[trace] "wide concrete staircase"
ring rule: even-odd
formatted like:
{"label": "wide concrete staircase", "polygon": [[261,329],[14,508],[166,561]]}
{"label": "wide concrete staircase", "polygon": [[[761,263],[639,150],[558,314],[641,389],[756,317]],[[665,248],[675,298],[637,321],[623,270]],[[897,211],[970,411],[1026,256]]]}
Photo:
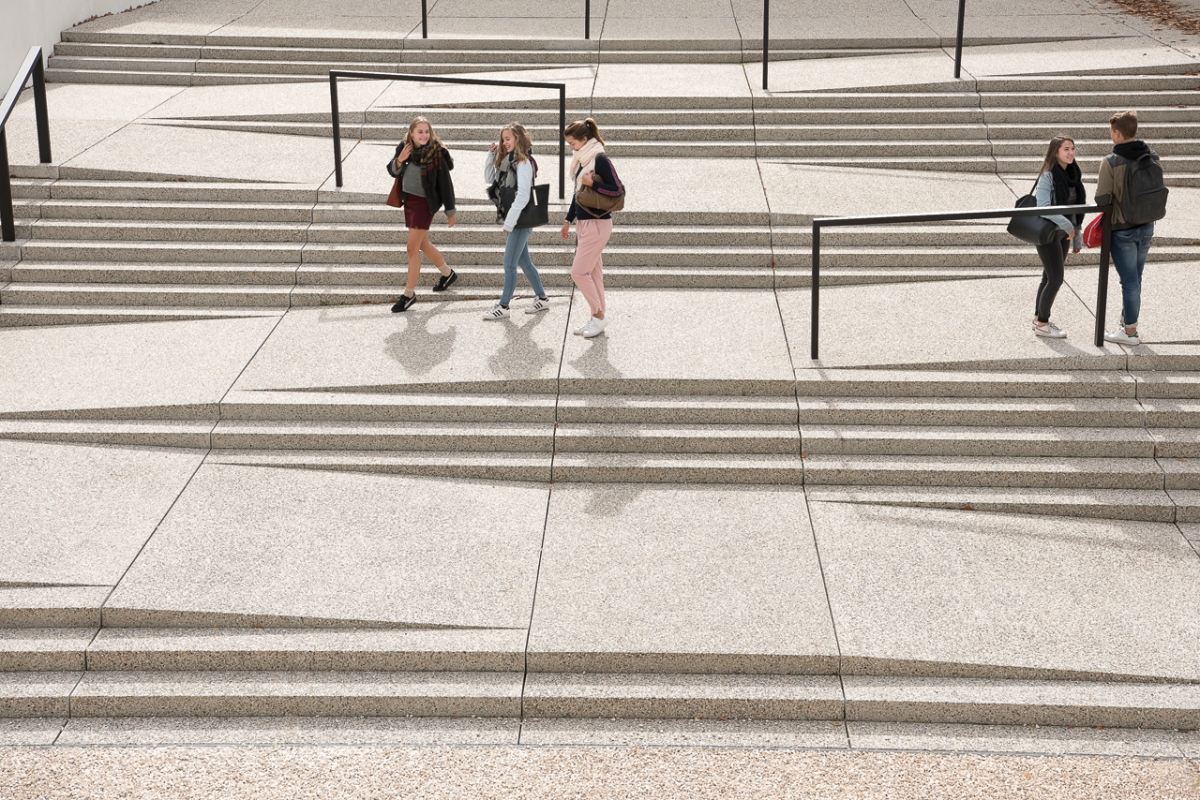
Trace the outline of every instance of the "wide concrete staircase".
{"label": "wide concrete staircase", "polygon": [[[576,380],[529,382],[516,394],[490,384],[230,392],[219,405],[12,413],[0,416],[0,439],[205,450],[211,463],[433,476],[449,479],[595,483],[791,484],[818,501],[1164,522],[1200,522],[1200,358],[1191,346],[1128,355],[1122,368],[1003,370],[977,366],[903,369],[800,369],[794,382]],[[47,587],[0,612],[0,717],[87,718],[309,716],[841,720],[1178,728],[1200,728],[1200,686],[1159,675],[1074,672],[990,664],[887,661],[827,654],[542,651],[520,630],[401,627],[323,620],[151,611],[106,603],[108,587]],[[41,325],[231,317],[316,306],[390,301],[398,293],[403,231],[377,195],[321,193],[316,186],[151,181],[66,167],[18,169],[19,243],[0,247],[0,263],[12,263],[0,294],[0,325]],[[1055,76],[985,80],[871,92],[817,92],[758,98],[594,100],[618,155],[776,156],[800,163],[1030,175],[1044,141],[1059,130],[1081,131],[1081,143],[1099,143],[1111,107],[1139,106],[1178,187],[1200,183],[1200,77],[1167,70],[1135,76]],[[511,66],[515,57],[473,42],[428,44],[236,41],[68,33],[50,65],[51,81],[204,84],[319,79],[329,67],[469,72]],[[808,216],[774,208],[772,215],[627,211],[606,257],[606,281],[614,287],[788,288],[808,284]],[[823,248],[824,282],[856,284],[1037,274],[1036,261],[997,226],[966,224],[830,233]],[[498,236],[488,207],[467,201],[457,228],[440,232],[439,244],[462,275],[455,298],[492,297],[498,283]],[[346,135],[391,142],[413,112],[434,112],[451,147],[475,147],[512,109],[412,107],[343,116]],[[328,137],[329,120],[320,116],[241,117],[163,121],[163,124]],[[594,44],[554,42],[516,55],[526,67],[595,63]],[[551,288],[566,287],[571,251],[546,230],[534,238],[535,256]],[[741,49],[630,48],[626,61],[743,61]],[[1156,260],[1197,260],[1200,242],[1164,236],[1155,241]],[[522,112],[540,140],[552,139],[553,112],[539,100]],[[796,42],[780,59],[833,55]]]}

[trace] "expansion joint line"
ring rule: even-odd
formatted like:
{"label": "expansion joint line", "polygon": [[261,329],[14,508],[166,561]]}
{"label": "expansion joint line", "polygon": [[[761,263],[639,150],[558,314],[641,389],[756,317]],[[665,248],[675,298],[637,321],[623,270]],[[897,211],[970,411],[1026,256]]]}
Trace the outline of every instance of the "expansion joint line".
{"label": "expansion joint line", "polygon": [[543,557],[554,485],[554,464],[556,456],[557,433],[559,422],[559,405],[561,397],[561,375],[567,342],[570,338],[570,322],[575,294],[573,287],[568,303],[558,370],[555,380],[555,396],[548,485],[546,508],[535,576],[527,636],[523,654],[522,682],[519,706],[519,722],[517,743],[520,744],[525,716],[524,703],[529,672],[528,659],[537,594]]}

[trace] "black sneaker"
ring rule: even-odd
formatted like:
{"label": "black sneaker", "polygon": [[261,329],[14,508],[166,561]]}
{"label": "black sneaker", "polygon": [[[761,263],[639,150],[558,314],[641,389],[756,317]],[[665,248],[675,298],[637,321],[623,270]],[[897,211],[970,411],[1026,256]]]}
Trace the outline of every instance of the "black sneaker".
{"label": "black sneaker", "polygon": [[435,285],[433,286],[432,291],[436,292],[440,292],[444,291],[452,285],[457,280],[457,274],[452,268],[451,271],[448,275],[441,276]]}
{"label": "black sneaker", "polygon": [[400,299],[391,308],[392,313],[397,313],[404,312],[416,302],[415,294],[411,296],[401,295]]}

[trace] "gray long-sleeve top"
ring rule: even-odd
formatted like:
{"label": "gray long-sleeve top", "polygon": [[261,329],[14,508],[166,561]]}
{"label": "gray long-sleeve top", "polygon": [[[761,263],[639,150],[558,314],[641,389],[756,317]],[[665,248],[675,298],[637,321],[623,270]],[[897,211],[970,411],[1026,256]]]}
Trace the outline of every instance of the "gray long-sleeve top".
{"label": "gray long-sleeve top", "polygon": [[[513,231],[522,211],[530,200],[534,178],[534,171],[531,161],[527,160],[515,164],[515,180],[516,194],[512,205],[506,217],[503,228],[506,233]],[[484,173],[485,180],[489,186],[496,181],[500,174],[495,165],[495,155],[489,152],[485,154]],[[506,170],[505,185],[514,186],[513,170]]]}
{"label": "gray long-sleeve top", "polygon": [[[1072,240],[1072,249],[1082,249],[1082,229],[1077,227],[1063,215],[1045,215],[1044,218],[1059,226]],[[1045,172],[1038,179],[1035,189],[1035,195],[1038,206],[1049,206],[1054,205],[1053,198],[1053,178],[1050,172]],[[1058,203],[1062,206],[1067,203]]]}

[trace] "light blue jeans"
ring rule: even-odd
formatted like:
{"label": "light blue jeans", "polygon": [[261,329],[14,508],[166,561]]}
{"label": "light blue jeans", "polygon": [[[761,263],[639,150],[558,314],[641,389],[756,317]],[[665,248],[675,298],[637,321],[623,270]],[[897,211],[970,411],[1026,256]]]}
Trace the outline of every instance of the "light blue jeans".
{"label": "light blue jeans", "polygon": [[509,305],[517,284],[517,266],[519,265],[536,296],[544,297],[545,293],[539,274],[531,259],[528,244],[533,228],[512,230],[507,236],[504,258],[504,269],[505,273],[503,290],[500,302],[505,308]]}
{"label": "light blue jeans", "polygon": [[1122,290],[1122,321],[1125,326],[1137,326],[1140,308],[1142,276],[1147,256],[1154,233],[1154,223],[1149,223],[1131,229],[1112,232],[1111,254],[1113,263],[1120,279]]}

